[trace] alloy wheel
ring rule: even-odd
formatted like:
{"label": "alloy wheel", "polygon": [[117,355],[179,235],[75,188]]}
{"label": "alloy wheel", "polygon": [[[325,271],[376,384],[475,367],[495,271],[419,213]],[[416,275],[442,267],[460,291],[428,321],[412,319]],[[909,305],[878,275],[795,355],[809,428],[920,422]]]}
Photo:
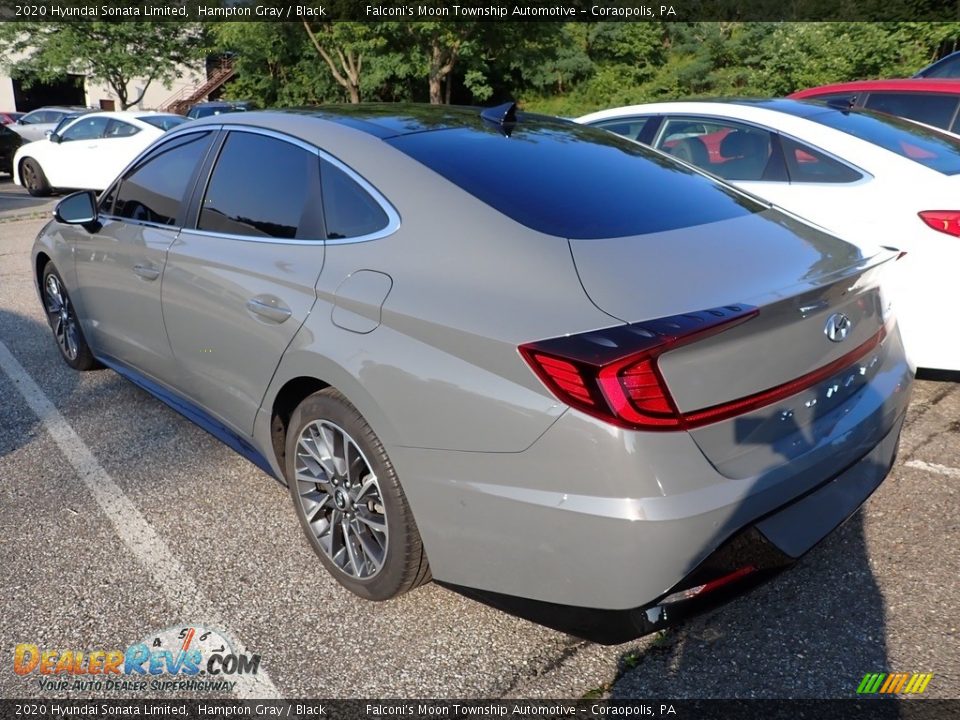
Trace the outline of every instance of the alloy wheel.
{"label": "alloy wheel", "polygon": [[54,273],[46,276],[45,287],[45,307],[57,342],[63,355],[73,362],[77,359],[79,351],[77,320],[73,307],[58,277]]}
{"label": "alloy wheel", "polygon": [[376,576],[383,568],[388,546],[388,523],[378,479],[369,462],[355,440],[339,426],[322,419],[306,425],[297,439],[294,480],[301,509],[320,548],[339,570],[351,578],[366,580]]}

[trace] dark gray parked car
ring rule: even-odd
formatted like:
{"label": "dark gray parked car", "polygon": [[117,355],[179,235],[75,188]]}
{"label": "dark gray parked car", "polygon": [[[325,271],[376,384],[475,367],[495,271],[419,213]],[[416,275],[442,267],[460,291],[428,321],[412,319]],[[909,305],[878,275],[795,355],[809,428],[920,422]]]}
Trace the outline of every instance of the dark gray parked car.
{"label": "dark gray parked car", "polygon": [[912,379],[897,330],[876,279],[894,252],[864,258],[856,249],[657,152],[603,131],[502,108],[362,106],[299,112],[251,112],[190,122],[170,132],[137,159],[98,200],[84,192],[65,198],[33,247],[37,285],[63,358],[77,370],[107,365],[153,393],[286,484],[309,542],[335,578],[363,598],[387,600],[432,578],[495,605],[597,641],[614,642],[656,629],[783,568],[845,520],[883,480],[894,458]]}

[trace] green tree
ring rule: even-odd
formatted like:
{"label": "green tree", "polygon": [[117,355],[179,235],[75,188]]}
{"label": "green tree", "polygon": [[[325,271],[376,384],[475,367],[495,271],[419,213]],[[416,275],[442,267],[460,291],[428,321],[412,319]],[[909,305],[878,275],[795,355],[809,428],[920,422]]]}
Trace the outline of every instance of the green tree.
{"label": "green tree", "polygon": [[362,77],[364,68],[376,62],[378,55],[385,54],[391,23],[330,22],[314,23],[304,20],[302,24],[313,48],[326,64],[333,79],[346,90],[351,103],[360,103],[363,88]]}
{"label": "green tree", "polygon": [[[158,81],[168,84],[182,74],[182,65],[201,58],[204,44],[201,25],[193,23],[109,22],[46,22],[42,23],[0,23],[0,63],[8,67],[11,73],[29,80],[50,81],[70,72],[84,74],[95,81],[106,83],[116,95],[123,110],[136,105],[152,82]],[[129,85],[135,79],[139,81],[140,92],[130,96]]]}

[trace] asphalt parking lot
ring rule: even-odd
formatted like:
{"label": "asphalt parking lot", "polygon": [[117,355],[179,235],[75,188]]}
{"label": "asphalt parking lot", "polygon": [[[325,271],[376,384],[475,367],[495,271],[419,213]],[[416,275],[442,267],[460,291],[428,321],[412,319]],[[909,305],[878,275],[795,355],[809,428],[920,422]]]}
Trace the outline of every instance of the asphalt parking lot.
{"label": "asphalt parking lot", "polygon": [[667,633],[614,647],[597,646],[511,617],[432,585],[385,604],[367,603],[346,592],[327,575],[302,536],[285,489],[197,427],[111,371],[75,374],[59,359],[35,293],[29,267],[30,246],[53,202],[29,199],[0,180],[0,606],[0,697],[60,697],[67,692],[40,688],[37,676],[13,673],[13,648],[20,642],[47,648],[123,648],[166,628],[211,627],[262,658],[256,685],[238,685],[231,693],[296,697],[559,697],[604,696],[639,698],[732,697],[852,697],[866,672],[934,673],[924,696],[960,698],[960,386],[950,378],[917,382],[897,464],[888,480],[857,515],[789,572],[749,595]]}

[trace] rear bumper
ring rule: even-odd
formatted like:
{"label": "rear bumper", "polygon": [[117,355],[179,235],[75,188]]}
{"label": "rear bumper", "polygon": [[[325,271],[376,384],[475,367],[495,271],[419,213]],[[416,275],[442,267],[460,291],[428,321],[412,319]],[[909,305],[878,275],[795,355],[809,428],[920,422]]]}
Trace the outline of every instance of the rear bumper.
{"label": "rear bumper", "polygon": [[722,604],[769,579],[792,564],[853,515],[885,479],[895,460],[904,418],[902,414],[891,430],[875,448],[843,471],[790,502],[758,518],[736,532],[711,553],[690,573],[655,600],[637,607],[615,610],[582,607],[534,600],[437,581],[446,587],[491,606],[549,627],[598,643],[617,644],[663,629]]}

